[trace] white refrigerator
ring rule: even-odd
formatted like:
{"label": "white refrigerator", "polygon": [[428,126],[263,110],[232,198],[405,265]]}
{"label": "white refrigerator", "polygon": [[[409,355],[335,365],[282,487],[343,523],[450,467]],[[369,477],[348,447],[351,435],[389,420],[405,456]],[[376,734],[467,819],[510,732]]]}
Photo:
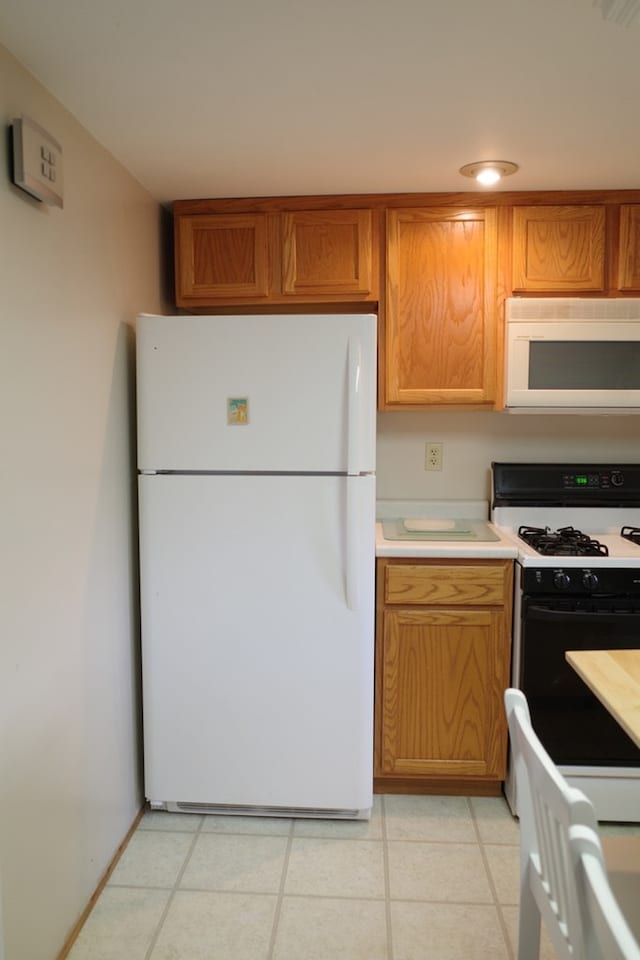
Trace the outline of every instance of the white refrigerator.
{"label": "white refrigerator", "polygon": [[372,802],[375,516],[376,316],[352,315],[204,316],[140,316],[137,323],[137,400],[145,794],[154,808],[176,811],[367,818]]}

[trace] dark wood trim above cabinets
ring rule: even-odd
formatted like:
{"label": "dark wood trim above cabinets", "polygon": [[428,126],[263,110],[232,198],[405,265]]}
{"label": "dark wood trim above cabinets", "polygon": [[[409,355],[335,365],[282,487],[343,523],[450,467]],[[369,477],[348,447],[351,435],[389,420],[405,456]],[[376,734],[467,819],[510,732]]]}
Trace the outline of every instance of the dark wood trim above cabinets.
{"label": "dark wood trim above cabinets", "polygon": [[511,296],[640,296],[640,190],[473,192],[183,200],[173,203],[175,248],[176,305],[193,313],[377,311],[379,318],[379,408],[384,410],[467,409],[502,409],[503,382],[504,298]]}

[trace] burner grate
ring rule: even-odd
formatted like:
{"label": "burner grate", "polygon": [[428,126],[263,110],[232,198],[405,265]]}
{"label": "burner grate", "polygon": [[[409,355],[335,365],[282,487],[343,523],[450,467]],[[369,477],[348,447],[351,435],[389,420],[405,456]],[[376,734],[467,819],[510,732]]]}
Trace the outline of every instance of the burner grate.
{"label": "burner grate", "polygon": [[556,556],[608,556],[609,552],[607,546],[572,526],[561,527],[556,531],[552,531],[547,527],[533,527],[524,525],[519,528],[518,535],[538,552],[543,555]]}
{"label": "burner grate", "polygon": [[630,526],[623,526],[620,533],[621,537],[628,540],[636,545],[640,545],[640,527]]}

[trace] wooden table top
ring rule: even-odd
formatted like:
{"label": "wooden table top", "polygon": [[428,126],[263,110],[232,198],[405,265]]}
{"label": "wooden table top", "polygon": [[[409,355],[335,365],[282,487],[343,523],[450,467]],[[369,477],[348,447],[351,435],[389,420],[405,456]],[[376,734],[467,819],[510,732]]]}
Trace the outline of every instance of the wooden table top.
{"label": "wooden table top", "polygon": [[586,650],[566,652],[566,659],[598,698],[617,720],[628,735],[640,748],[640,649],[625,649],[623,650]]}

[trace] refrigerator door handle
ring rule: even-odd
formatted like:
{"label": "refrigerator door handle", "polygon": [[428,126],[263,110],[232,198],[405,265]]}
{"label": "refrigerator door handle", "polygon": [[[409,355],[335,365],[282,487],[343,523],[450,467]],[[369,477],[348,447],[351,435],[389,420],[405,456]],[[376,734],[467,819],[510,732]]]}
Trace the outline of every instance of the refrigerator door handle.
{"label": "refrigerator door handle", "polygon": [[347,410],[347,474],[357,476],[360,472],[360,463],[361,455],[359,439],[362,427],[361,406],[363,401],[362,382],[362,348],[359,336],[351,335],[348,341],[348,387]]}
{"label": "refrigerator door handle", "polygon": [[347,608],[354,611],[358,610],[360,589],[359,580],[359,568],[360,546],[359,538],[360,520],[358,508],[358,485],[354,478],[346,477],[346,551],[345,574],[345,592]]}

